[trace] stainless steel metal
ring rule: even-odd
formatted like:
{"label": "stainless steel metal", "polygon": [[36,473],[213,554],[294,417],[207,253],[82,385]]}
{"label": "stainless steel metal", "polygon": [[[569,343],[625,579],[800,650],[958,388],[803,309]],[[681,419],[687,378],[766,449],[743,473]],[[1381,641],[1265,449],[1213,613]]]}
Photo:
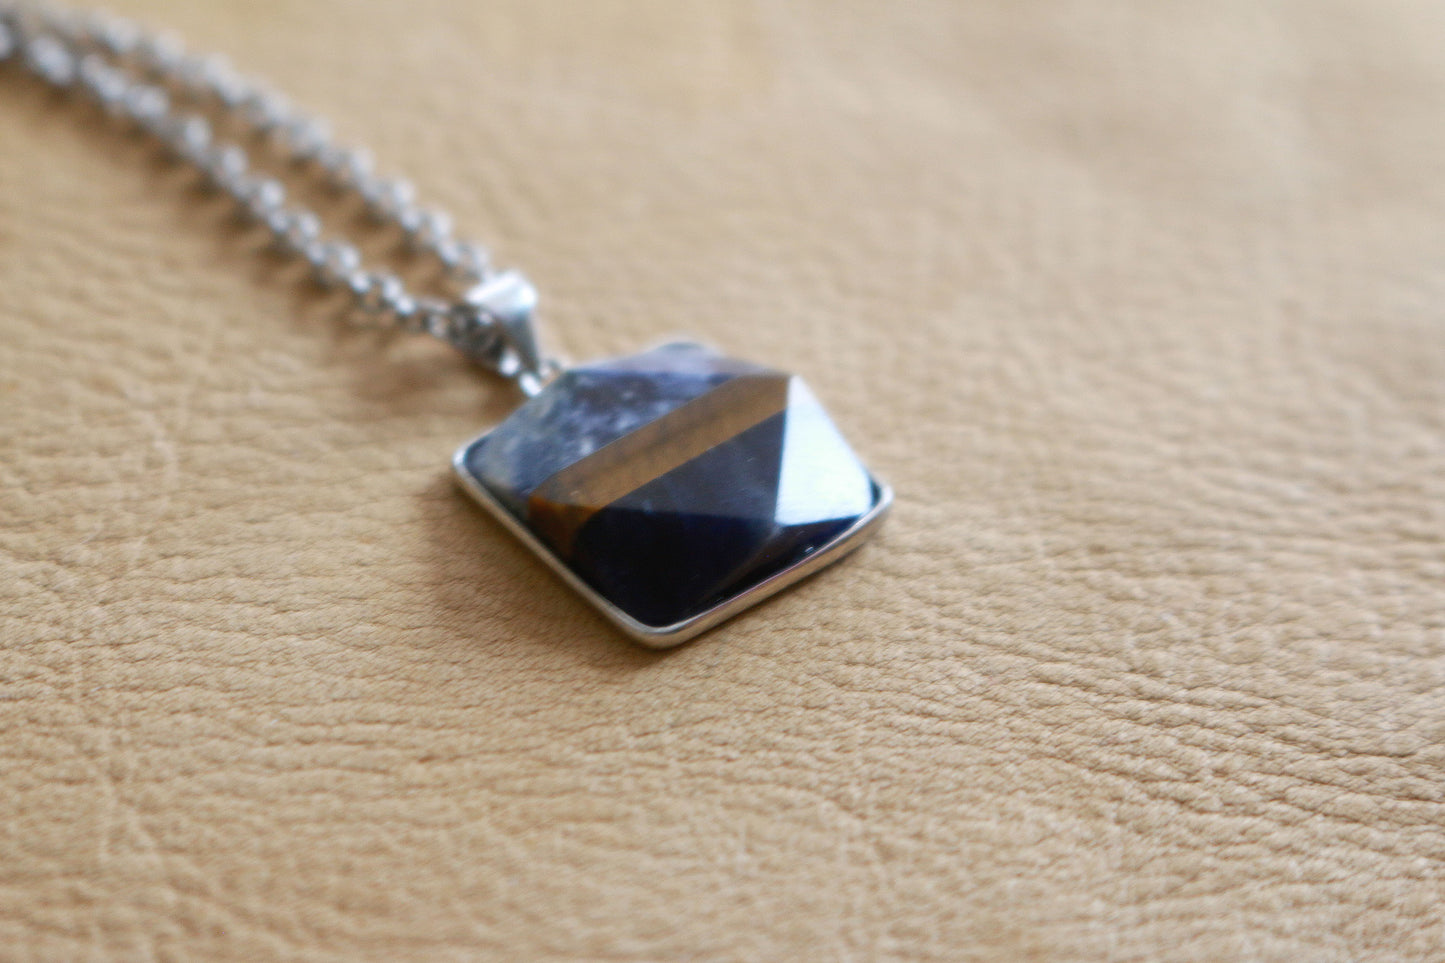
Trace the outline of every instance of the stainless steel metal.
{"label": "stainless steel metal", "polygon": [[[485,247],[454,237],[450,215],[418,205],[414,187],[408,181],[377,176],[370,153],[336,144],[325,121],[303,114],[263,84],[239,75],[223,58],[194,55],[174,36],[146,31],[127,20],[100,13],[73,11],[52,3],[0,0],[0,64],[17,63],[50,85],[84,95],[109,114],[124,119],[164,144],[177,160],[198,170],[208,185],[231,198],[243,214],[271,233],[278,251],[305,261],[321,284],[349,292],[358,311],[372,321],[430,335],[452,344],[471,358],[534,394],[557,364],[540,353],[535,328],[536,291],[519,273],[494,271]],[[268,142],[293,167],[312,167],[336,193],[357,195],[376,224],[397,229],[414,255],[433,258],[457,287],[446,297],[421,297],[409,291],[397,275],[366,268],[354,243],[324,235],[319,215],[288,200],[280,180],[252,170],[250,153],[238,143],[218,141],[213,117],[243,128],[252,140]]]}
{"label": "stainless steel metal", "polygon": [[485,488],[465,466],[466,452],[481,439],[477,438],[460,447],[453,458],[453,467],[462,487],[568,584],[624,632],[644,646],[657,649],[670,648],[688,640],[829,565],[860,546],[877,529],[892,505],[893,494],[889,486],[878,483],[879,497],[875,507],[848,529],[795,565],[780,572],[749,590],[698,615],[673,625],[656,627],[640,623],[597,592],[580,578]]}
{"label": "stainless steel metal", "polygon": [[506,271],[495,275],[479,284],[464,296],[463,303],[481,322],[474,327],[487,336],[461,349],[470,354],[478,352],[482,362],[506,376],[527,380],[524,389],[529,395],[540,389],[540,380],[546,378],[548,362],[540,348],[535,327],[535,313],[538,302],[537,290],[520,272]]}

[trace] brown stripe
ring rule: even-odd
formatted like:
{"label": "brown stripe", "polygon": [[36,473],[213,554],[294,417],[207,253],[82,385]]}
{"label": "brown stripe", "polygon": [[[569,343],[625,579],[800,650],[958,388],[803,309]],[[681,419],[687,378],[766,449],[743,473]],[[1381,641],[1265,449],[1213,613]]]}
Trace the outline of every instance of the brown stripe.
{"label": "brown stripe", "polygon": [[738,376],[554,474],[535,489],[528,501],[528,525],[564,558],[570,556],[577,532],[595,513],[659,477],[786,409],[790,376],[777,373]]}

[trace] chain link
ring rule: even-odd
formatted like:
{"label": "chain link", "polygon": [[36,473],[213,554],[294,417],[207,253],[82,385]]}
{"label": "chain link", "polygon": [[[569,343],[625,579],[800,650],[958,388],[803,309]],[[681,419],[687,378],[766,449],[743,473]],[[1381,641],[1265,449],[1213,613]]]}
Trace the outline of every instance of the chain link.
{"label": "chain link", "polygon": [[[499,373],[517,379],[530,394],[556,364],[523,347],[487,302],[486,290],[504,276],[510,287],[527,282],[514,272],[495,273],[486,248],[453,235],[451,218],[445,212],[419,205],[411,182],[377,175],[370,152],[336,144],[326,123],[297,110],[267,86],[237,73],[223,57],[191,54],[173,35],[145,31],[130,21],[103,13],[74,11],[51,4],[0,0],[0,62],[19,65],[51,86],[83,95],[108,115],[127,121],[161,142],[176,159],[196,169],[208,185],[231,198],[242,215],[269,231],[278,250],[308,263],[318,283],[347,293],[359,310],[380,323],[438,337]],[[256,142],[270,142],[291,165],[316,169],[335,192],[358,196],[372,222],[398,229],[412,253],[434,259],[465,296],[451,301],[414,295],[396,274],[368,269],[358,248],[343,238],[324,237],[318,214],[288,200],[282,182],[252,168],[250,155],[238,142],[221,140],[206,112],[224,116]]]}

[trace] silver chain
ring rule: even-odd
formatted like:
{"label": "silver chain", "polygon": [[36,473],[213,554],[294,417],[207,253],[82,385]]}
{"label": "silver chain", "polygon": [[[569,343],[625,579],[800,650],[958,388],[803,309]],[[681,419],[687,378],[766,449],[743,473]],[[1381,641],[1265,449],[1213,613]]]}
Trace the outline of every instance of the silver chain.
{"label": "silver chain", "polygon": [[[100,12],[78,12],[50,4],[0,0],[0,65],[18,64],[52,87],[81,94],[107,113],[158,139],[177,160],[196,169],[209,187],[232,198],[242,215],[268,231],[279,251],[308,263],[318,283],[348,293],[356,308],[377,322],[438,337],[494,371],[515,380],[531,395],[557,366],[539,352],[532,324],[537,293],[520,273],[494,271],[486,248],[455,236],[447,213],[418,205],[411,182],[377,176],[370,153],[335,144],[325,122],[296,110],[269,87],[238,74],[222,57],[194,55],[171,35],[148,32],[129,21]],[[357,195],[377,225],[397,228],[415,255],[434,258],[463,295],[454,300],[416,296],[395,273],[366,269],[358,248],[344,239],[324,237],[319,215],[302,205],[289,203],[282,182],[252,169],[251,157],[239,142],[223,140],[207,114],[223,117],[252,141],[271,144],[292,167],[315,170],[336,193]]]}

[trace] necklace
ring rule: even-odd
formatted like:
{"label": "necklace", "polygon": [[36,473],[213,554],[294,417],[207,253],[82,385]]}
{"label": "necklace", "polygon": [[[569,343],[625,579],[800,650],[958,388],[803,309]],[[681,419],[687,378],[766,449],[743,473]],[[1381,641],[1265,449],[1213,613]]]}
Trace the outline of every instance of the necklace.
{"label": "necklace", "polygon": [[[527,400],[501,424],[457,449],[452,465],[463,488],[587,600],[636,640],[658,649],[683,642],[839,558],[875,529],[891,505],[891,491],[870,475],[800,378],[761,365],[732,359],[695,343],[674,343],[626,357],[566,367],[542,350],[536,327],[537,290],[519,271],[494,269],[484,247],[456,238],[446,214],[418,205],[409,182],[376,176],[368,153],[336,145],[323,123],[295,110],[275,92],[234,72],[222,58],[191,55],[174,39],[110,16],[0,0],[0,65],[17,64],[56,89],[73,92],[158,141],[273,237],[277,249],[310,265],[318,282],[346,293],[358,311],[384,324],[438,338],[516,386]],[[415,295],[396,274],[367,269],[355,244],[325,236],[316,213],[288,200],[281,181],[254,170],[242,140],[268,145],[294,166],[318,175],[336,192],[359,197],[374,223],[400,232],[413,252],[439,264],[459,294],[451,299]]]}

